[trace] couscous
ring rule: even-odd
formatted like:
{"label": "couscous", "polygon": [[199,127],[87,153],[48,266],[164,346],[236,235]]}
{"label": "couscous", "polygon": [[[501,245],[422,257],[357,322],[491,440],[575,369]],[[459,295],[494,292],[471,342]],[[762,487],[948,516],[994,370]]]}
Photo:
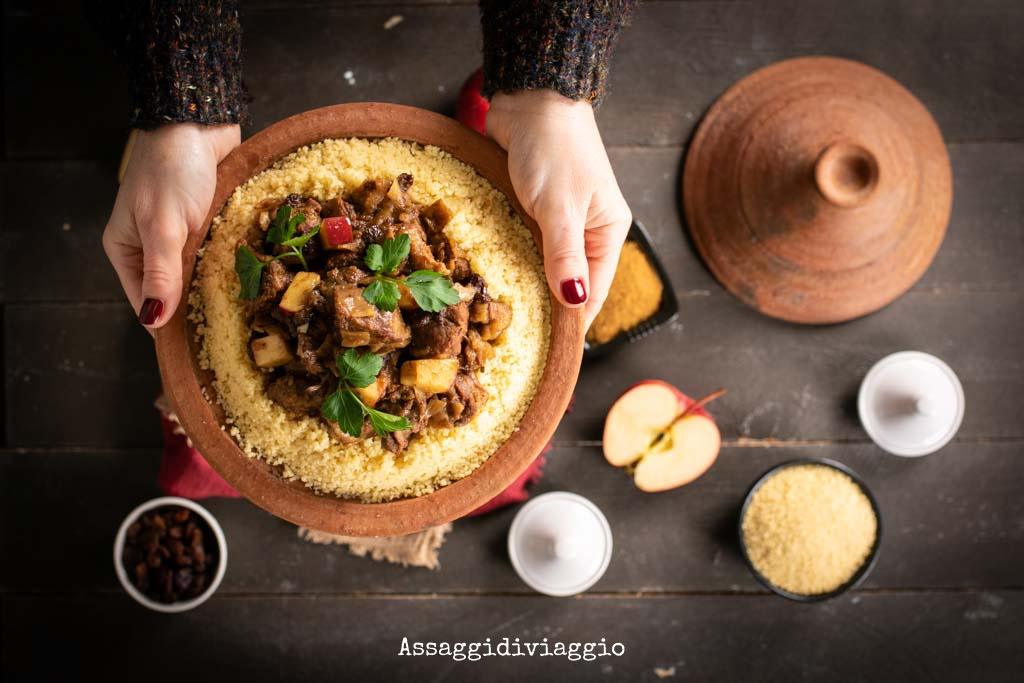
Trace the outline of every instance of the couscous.
{"label": "couscous", "polygon": [[[393,139],[375,140],[327,140],[298,150],[237,189],[211,228],[211,234],[203,250],[190,296],[190,316],[196,326],[202,364],[214,372],[213,387],[226,415],[226,427],[244,452],[279,466],[284,477],[299,479],[319,492],[371,502],[423,495],[470,474],[510,436],[529,406],[544,369],[550,333],[550,306],[541,261],[530,232],[511,210],[504,196],[471,168],[438,149]],[[484,278],[489,296],[508,304],[513,313],[502,334],[492,341],[493,355],[474,376],[488,396],[470,422],[457,427],[429,427],[399,448],[384,448],[378,436],[353,443],[337,437],[320,418],[287,411],[267,394],[268,367],[258,368],[250,354],[252,311],[239,296],[240,272],[236,272],[236,248],[261,220],[268,200],[299,197],[334,197],[354,190],[373,178],[409,178],[401,188],[416,205],[427,206],[441,200],[448,213],[444,232],[458,246],[470,269]]]}

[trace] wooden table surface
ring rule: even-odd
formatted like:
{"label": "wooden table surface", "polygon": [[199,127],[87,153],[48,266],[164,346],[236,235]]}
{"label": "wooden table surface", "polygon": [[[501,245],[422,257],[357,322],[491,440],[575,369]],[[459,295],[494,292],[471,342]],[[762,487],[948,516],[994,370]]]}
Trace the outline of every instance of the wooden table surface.
{"label": "wooden table surface", "polygon": [[[575,409],[558,430],[545,476],[535,491],[572,490],[601,506],[612,525],[616,550],[606,575],[588,594],[557,600],[532,594],[513,572],[503,548],[514,509],[456,523],[435,573],[380,564],[298,540],[295,528],[242,500],[209,500],[230,541],[230,566],[220,591],[202,608],[180,616],[155,615],[137,606],[118,587],[110,561],[116,527],[132,506],[155,495],[161,436],[152,401],[160,387],[149,337],[136,323],[99,245],[112,200],[127,108],[124,80],[112,58],[76,16],[76,2],[4,2],[2,324],[5,389],[0,478],[0,613],[3,678],[75,677],[74,672],[144,680],[405,680],[659,680],[659,674],[694,680],[1018,680],[1024,668],[1024,418],[1024,5],[1017,0],[725,1],[647,2],[621,40],[600,125],[623,191],[668,266],[683,313],[674,325],[581,372]],[[841,326],[799,327],[759,316],[722,290],[699,261],[684,233],[679,197],[681,159],[702,112],[735,80],[775,59],[825,53],[862,60],[902,81],[931,109],[946,138],[954,172],[954,208],[946,240],[930,270],[908,294],[877,314]],[[480,60],[477,8],[471,3],[302,2],[263,0],[244,7],[245,78],[253,98],[251,133],[284,116],[331,103],[370,100],[398,102],[450,113],[461,82]],[[874,487],[883,511],[885,536],[877,566],[860,589],[827,603],[803,606],[769,594],[754,581],[738,555],[734,527],[743,492],[760,473],[775,463],[798,456],[827,456],[852,466]],[[722,385],[730,393],[713,406],[725,443],[715,467],[693,485],[658,495],[643,494],[602,460],[599,442],[604,413],[621,389],[646,377],[661,377],[696,395]],[[903,348],[936,353],[957,371],[967,393],[967,414],[955,442],[921,460],[887,456],[869,441],[856,419],[854,396],[872,362]],[[574,662],[555,657],[491,658],[476,662],[398,656],[402,638],[453,642],[509,639],[623,643],[625,656]]]}

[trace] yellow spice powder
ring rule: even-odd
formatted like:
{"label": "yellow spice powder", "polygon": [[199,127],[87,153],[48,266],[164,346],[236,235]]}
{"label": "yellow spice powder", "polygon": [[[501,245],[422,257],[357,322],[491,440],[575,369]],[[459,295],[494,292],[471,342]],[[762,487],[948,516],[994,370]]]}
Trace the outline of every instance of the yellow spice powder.
{"label": "yellow spice powder", "polygon": [[640,247],[635,242],[627,241],[623,247],[608,298],[586,335],[588,341],[593,344],[603,344],[622,332],[630,329],[655,313],[659,308],[663,292],[663,286],[657,272]]}
{"label": "yellow spice powder", "polygon": [[843,472],[823,465],[798,465],[782,469],[763,483],[754,494],[742,520],[742,533],[748,555],[755,568],[774,585],[793,593],[809,595],[831,592],[847,582],[867,560],[876,538],[877,520],[869,500],[856,482]]}

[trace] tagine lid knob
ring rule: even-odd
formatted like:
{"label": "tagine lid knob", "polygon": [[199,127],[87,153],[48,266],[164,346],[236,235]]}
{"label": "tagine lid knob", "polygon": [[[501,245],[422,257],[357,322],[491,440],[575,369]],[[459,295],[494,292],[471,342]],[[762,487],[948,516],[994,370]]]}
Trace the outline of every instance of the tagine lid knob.
{"label": "tagine lid knob", "polygon": [[599,508],[586,498],[570,492],[560,491],[543,494],[529,501],[520,509],[512,523],[508,537],[508,550],[513,567],[525,583],[538,592],[554,596],[570,596],[586,591],[602,577],[610,562],[612,550],[612,534],[607,520]]}
{"label": "tagine lid knob", "polygon": [[952,205],[952,176],[948,155],[939,128],[923,104],[894,79],[862,63],[830,57],[804,57],[771,64],[738,81],[714,103],[701,122],[688,151],[683,176],[683,201],[687,226],[700,255],[717,279],[733,294],[765,315],[802,323],[834,323],[865,315],[886,305],[910,288],[928,268],[944,237]]}
{"label": "tagine lid knob", "polygon": [[887,356],[876,363],[866,375],[861,385],[858,398],[858,409],[861,421],[868,434],[877,445],[892,454],[910,457],[922,456],[937,451],[949,442],[957,433],[965,412],[965,395],[956,373],[939,358],[923,352],[905,351]]}

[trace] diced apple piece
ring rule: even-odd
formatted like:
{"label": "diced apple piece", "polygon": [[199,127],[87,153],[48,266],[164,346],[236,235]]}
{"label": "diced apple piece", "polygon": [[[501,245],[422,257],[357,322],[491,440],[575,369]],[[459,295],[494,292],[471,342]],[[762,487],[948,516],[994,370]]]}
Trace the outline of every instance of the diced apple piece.
{"label": "diced apple piece", "polygon": [[375,382],[365,387],[352,389],[364,404],[370,407],[374,406],[383,394],[387,384],[387,380],[383,373],[380,373]]}
{"label": "diced apple piece", "polygon": [[613,405],[606,419],[603,436],[603,450],[607,461],[614,466],[620,467],[634,463],[644,455],[658,436],[679,413],[679,401],[673,387],[660,381],[650,381],[635,386],[625,392]]}
{"label": "diced apple piece", "polygon": [[419,307],[410,291],[406,286],[399,284],[398,287],[400,295],[397,306],[404,311],[411,311],[418,310]]}
{"label": "diced apple piece", "polygon": [[402,188],[400,181],[397,180],[392,183],[387,192],[387,196],[396,206],[400,208],[405,206],[405,193]]}
{"label": "diced apple piece", "polygon": [[319,234],[324,248],[328,250],[337,250],[341,249],[346,245],[352,242],[353,236],[352,225],[350,219],[343,216],[325,218],[322,220]]}
{"label": "diced apple piece", "polygon": [[255,339],[251,343],[251,348],[255,364],[261,368],[275,368],[286,364],[295,358],[283,336],[279,334],[271,334],[267,336]]}
{"label": "diced apple piece", "polygon": [[715,460],[720,450],[720,433],[714,421],[701,415],[687,415],[673,425],[654,449],[637,463],[634,473],[634,484],[644,492],[656,492],[671,489],[691,482],[706,472]]}
{"label": "diced apple piece", "polygon": [[293,314],[297,313],[304,309],[308,302],[309,296],[320,281],[320,277],[317,273],[309,272],[299,272],[293,279],[286,290],[279,305],[280,310],[286,313]]}
{"label": "diced apple piece", "polygon": [[369,345],[371,340],[370,333],[364,330],[360,330],[352,331],[343,329],[340,333],[342,346],[348,348],[354,348]]}
{"label": "diced apple piece", "polygon": [[419,389],[429,395],[447,392],[452,386],[458,373],[459,363],[458,359],[424,359],[404,362],[401,366],[400,373],[400,380],[401,384]]}

